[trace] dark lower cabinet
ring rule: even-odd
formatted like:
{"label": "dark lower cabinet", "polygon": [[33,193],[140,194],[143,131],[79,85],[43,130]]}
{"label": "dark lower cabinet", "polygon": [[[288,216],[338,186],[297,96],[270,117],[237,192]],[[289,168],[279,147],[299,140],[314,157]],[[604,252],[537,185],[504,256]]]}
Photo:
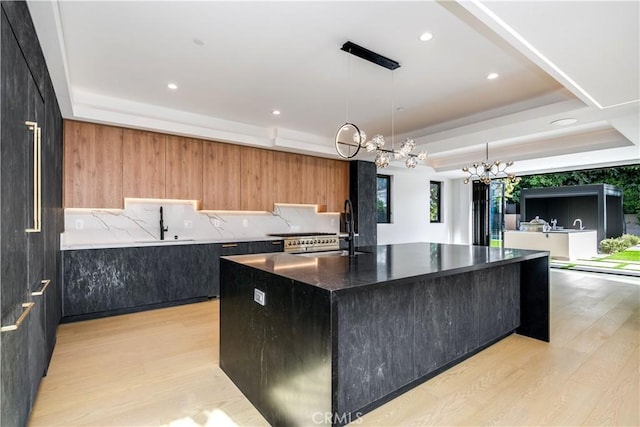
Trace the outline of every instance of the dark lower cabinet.
{"label": "dark lower cabinet", "polygon": [[63,289],[62,293],[63,321],[71,321],[112,315],[196,301],[220,295],[219,260],[221,256],[282,251],[282,241],[258,241],[215,244],[176,245],[99,249],[69,250],[63,252]]}
{"label": "dark lower cabinet", "polygon": [[[60,319],[59,272],[60,234],[62,230],[62,118],[27,5],[24,1],[1,1],[0,9],[0,236],[0,317],[3,330],[0,334],[1,363],[0,368],[0,426],[25,426],[41,380],[46,371],[55,343],[55,332]],[[40,204],[33,191],[39,189],[33,170],[41,170]],[[40,151],[34,151],[34,139],[36,126],[40,131]],[[44,279],[50,279],[49,286],[43,291]],[[41,156],[41,168],[36,167],[37,156]],[[23,316],[18,328],[11,327]],[[22,305],[33,304],[28,312]],[[26,121],[38,124],[28,126]],[[36,220],[41,217],[40,228]]]}
{"label": "dark lower cabinet", "polygon": [[207,296],[205,276],[206,264],[198,255],[198,245],[162,246],[63,251],[63,319],[68,320],[87,318],[82,316],[98,317],[114,313],[132,311],[136,308],[148,308],[172,302],[188,301]]}
{"label": "dark lower cabinet", "polygon": [[2,411],[0,417],[0,421],[3,426],[21,426],[26,425],[32,403],[30,396],[31,391],[29,368],[29,328],[24,325],[17,330],[3,333],[1,341],[1,376],[2,386],[1,399]]}

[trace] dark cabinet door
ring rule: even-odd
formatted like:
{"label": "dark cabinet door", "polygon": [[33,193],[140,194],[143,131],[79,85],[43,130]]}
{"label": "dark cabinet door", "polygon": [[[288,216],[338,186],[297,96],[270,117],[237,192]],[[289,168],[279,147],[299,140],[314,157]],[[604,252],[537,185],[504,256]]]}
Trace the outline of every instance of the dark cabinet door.
{"label": "dark cabinet door", "polygon": [[60,235],[63,230],[64,222],[62,204],[62,120],[53,88],[49,84],[45,93],[45,119],[42,138],[42,175],[43,179],[42,196],[42,232],[44,240],[44,252],[43,279],[51,281],[43,296],[45,308],[45,365],[50,360],[56,340],[55,335],[61,314],[60,291]]}
{"label": "dark cabinet door", "polygon": [[283,240],[277,240],[275,241],[257,241],[249,243],[248,253],[253,254],[260,253],[283,252]]}
{"label": "dark cabinet door", "polygon": [[[45,306],[45,300],[42,294],[34,297],[30,294],[41,290],[44,273],[44,242],[45,230],[41,224],[47,219],[42,216],[43,186],[45,182],[42,172],[43,155],[42,142],[42,134],[45,123],[44,104],[44,99],[30,72],[27,85],[29,105],[29,121],[37,123],[38,129],[38,153],[28,149],[29,157],[28,170],[32,175],[34,170],[39,170],[39,179],[33,178],[27,180],[27,189],[29,196],[38,193],[38,207],[35,200],[30,201],[27,218],[29,224],[36,225],[36,217],[39,217],[38,224],[40,231],[27,233],[27,257],[28,293],[32,298],[34,305],[28,324],[29,332],[29,353],[30,403],[34,403],[40,380],[46,369]],[[30,148],[34,147],[32,141]],[[41,160],[36,160],[38,155]]]}
{"label": "dark cabinet door", "polygon": [[249,247],[249,242],[231,242],[225,243],[220,244],[220,256],[227,256],[247,254]]}
{"label": "dark cabinet door", "polygon": [[[32,178],[29,152],[33,152],[33,133],[25,126],[25,121],[30,119],[31,107],[28,94],[35,92],[33,79],[14,34],[4,13],[0,13],[1,76],[0,85],[0,115],[2,122],[0,129],[0,159],[1,179],[0,225],[1,231],[0,255],[1,273],[0,311],[3,326],[15,323],[22,310],[22,303],[29,301],[29,289],[27,263],[28,244],[25,229],[30,227],[28,211],[32,208],[33,199],[27,184]],[[27,319],[18,330],[3,332],[0,345],[2,356],[1,375],[2,387],[1,417],[3,425],[25,425],[31,403],[31,392],[29,366],[29,326],[31,322]]]}
{"label": "dark cabinet door", "polygon": [[193,278],[194,290],[197,296],[203,296],[214,297],[219,295],[219,271],[220,245],[216,244],[204,244],[202,245],[193,245],[194,257],[195,257],[194,270],[195,273]]}
{"label": "dark cabinet door", "polygon": [[[58,272],[59,236],[62,224],[62,120],[26,2],[2,2],[0,6],[0,236],[0,317],[3,326],[15,324],[22,314],[26,315],[18,328],[0,333],[1,369],[1,425],[26,425],[29,412],[52,351],[60,310],[60,302],[52,286],[40,295],[43,279],[49,274],[53,284]],[[39,149],[34,150],[36,130],[40,128]],[[28,312],[24,308],[25,303],[32,304]],[[37,189],[39,197],[34,198]],[[26,122],[34,122],[29,127]]]}

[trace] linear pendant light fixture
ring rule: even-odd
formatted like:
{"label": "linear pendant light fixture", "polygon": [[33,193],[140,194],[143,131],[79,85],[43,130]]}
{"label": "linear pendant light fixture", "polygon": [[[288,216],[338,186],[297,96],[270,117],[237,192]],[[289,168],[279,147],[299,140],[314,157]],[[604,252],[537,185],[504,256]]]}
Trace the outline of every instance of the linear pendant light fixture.
{"label": "linear pendant light fixture", "polygon": [[[416,145],[413,139],[407,138],[402,142],[400,150],[383,148],[385,141],[383,136],[379,134],[375,135],[370,141],[366,141],[366,135],[358,126],[348,121],[348,107],[349,103],[347,97],[347,120],[338,130],[335,137],[335,145],[337,153],[344,158],[353,158],[358,154],[360,147],[364,147],[367,152],[376,152],[375,164],[379,168],[386,168],[392,159],[396,160],[406,158],[405,164],[407,168],[415,168],[420,160],[426,160],[427,154],[424,150],[417,154],[412,153]],[[351,42],[347,41],[342,45],[341,50],[393,71],[401,67],[398,62]],[[392,142],[394,138],[394,107],[392,102]]]}
{"label": "linear pendant light fixture", "polygon": [[346,41],[341,48],[342,50],[356,56],[383,67],[393,71],[398,68],[400,68],[400,64],[398,62],[383,56],[379,54],[360,46],[350,41]]}

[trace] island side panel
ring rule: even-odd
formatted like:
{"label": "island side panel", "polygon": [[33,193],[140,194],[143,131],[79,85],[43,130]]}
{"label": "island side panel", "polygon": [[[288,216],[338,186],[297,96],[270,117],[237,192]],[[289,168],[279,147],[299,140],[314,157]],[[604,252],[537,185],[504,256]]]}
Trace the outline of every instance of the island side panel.
{"label": "island side panel", "polygon": [[513,263],[503,266],[484,269],[473,276],[477,292],[478,310],[478,331],[479,347],[495,342],[496,338],[503,336],[506,332],[515,330],[520,324],[520,264]]}
{"label": "island side panel", "polygon": [[549,293],[549,257],[545,256],[528,260],[521,262],[520,279],[520,303],[521,317],[520,326],[516,331],[518,334],[541,340],[546,342],[550,341]]}
{"label": "island side panel", "polygon": [[[331,376],[330,295],[327,291],[221,258],[220,336],[220,366],[250,401],[272,425],[313,425],[325,423],[331,413]],[[254,288],[265,292],[265,306],[254,302]]]}
{"label": "island side panel", "polygon": [[336,402],[334,408],[337,416],[353,420],[355,415],[365,413],[460,362],[515,331],[519,324],[520,310],[520,270],[518,262],[506,265],[487,267],[476,271],[433,278],[427,277],[391,282],[338,293],[334,300],[337,307],[337,340],[333,340],[337,353],[337,376],[334,380]]}
{"label": "island side panel", "polygon": [[334,373],[334,401],[335,425],[342,425],[346,421],[353,421],[359,416],[358,411],[377,398],[387,395],[413,380],[415,376],[414,337],[414,283],[387,285],[373,285],[359,288],[349,292],[340,293],[334,297],[334,304],[337,309],[337,329],[334,325],[334,354],[338,357]]}

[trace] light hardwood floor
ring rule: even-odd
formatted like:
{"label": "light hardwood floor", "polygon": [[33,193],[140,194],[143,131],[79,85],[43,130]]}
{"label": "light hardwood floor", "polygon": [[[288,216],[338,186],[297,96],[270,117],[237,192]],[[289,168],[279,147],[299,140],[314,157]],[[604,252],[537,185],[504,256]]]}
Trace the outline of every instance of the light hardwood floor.
{"label": "light hardwood floor", "polygon": [[[640,286],[638,279],[553,270],[551,274],[552,342],[548,344],[517,335],[511,336],[366,415],[355,423],[364,426],[453,425],[640,425],[640,316]],[[31,426],[243,426],[267,425],[265,420],[218,367],[218,300],[208,302],[90,321],[61,325],[58,330],[58,340],[47,377],[43,379],[30,421]]]}

